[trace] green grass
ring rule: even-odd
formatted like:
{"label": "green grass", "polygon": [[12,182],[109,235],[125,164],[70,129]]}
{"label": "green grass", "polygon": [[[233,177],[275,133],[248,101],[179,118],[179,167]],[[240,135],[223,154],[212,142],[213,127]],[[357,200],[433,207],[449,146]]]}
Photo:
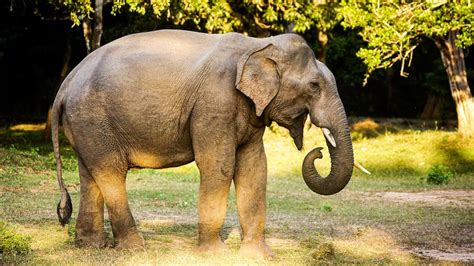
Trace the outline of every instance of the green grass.
{"label": "green grass", "polygon": [[21,261],[25,256],[29,254],[31,250],[30,243],[30,237],[20,234],[16,230],[16,228],[5,222],[0,221],[0,259],[6,261],[10,261],[15,262],[19,259]]}
{"label": "green grass", "polygon": [[[369,176],[355,169],[353,177],[347,188],[338,194],[329,197],[316,195],[307,188],[301,176],[301,164],[306,152],[316,146],[325,146],[322,134],[315,127],[305,131],[304,151],[297,151],[285,129],[267,130],[265,142],[269,171],[267,205],[267,240],[277,256],[274,261],[257,261],[240,258],[237,253],[240,244],[239,227],[233,188],[229,201],[229,210],[222,234],[233,253],[223,256],[207,256],[198,254],[193,251],[197,241],[197,213],[196,209],[199,175],[194,163],[177,168],[161,170],[133,170],[128,173],[127,184],[131,209],[146,240],[148,250],[131,252],[108,249],[80,249],[73,246],[73,230],[79,202],[79,181],[74,153],[66,140],[60,139],[64,166],[64,177],[72,198],[74,209],[72,223],[64,228],[59,226],[55,208],[60,197],[55,174],[55,164],[51,145],[41,141],[41,132],[2,130],[0,134],[0,220],[14,225],[17,231],[31,238],[31,252],[13,258],[13,263],[56,264],[74,263],[85,264],[113,263],[120,264],[216,264],[257,264],[376,263],[414,264],[431,261],[415,256],[412,251],[420,248],[452,251],[472,249],[474,218],[472,197],[454,198],[439,197],[431,201],[401,201],[388,198],[383,192],[423,192],[432,193],[462,189],[472,193],[474,185],[474,140],[465,138],[453,132],[404,130],[378,132],[367,136],[360,132],[355,132],[354,151],[356,160],[373,173]],[[430,184],[424,179],[434,165],[442,165],[453,175],[444,185]],[[330,165],[326,148],[324,159],[315,164],[323,174],[328,173]],[[111,239],[111,228],[107,220],[106,231]]]}

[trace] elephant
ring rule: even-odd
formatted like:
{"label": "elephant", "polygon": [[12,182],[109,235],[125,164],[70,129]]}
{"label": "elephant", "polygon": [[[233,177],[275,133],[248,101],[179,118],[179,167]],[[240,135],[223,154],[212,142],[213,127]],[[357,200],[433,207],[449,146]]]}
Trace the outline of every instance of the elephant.
{"label": "elephant", "polygon": [[338,93],[335,77],[325,64],[317,60],[311,48],[301,36],[291,33],[264,38],[253,38],[238,33],[210,34],[177,30],[160,30],[129,35],[111,42],[92,52],[69,73],[58,91],[52,108],[52,139],[61,198],[56,210],[62,226],[71,218],[72,206],[70,197],[62,177],[62,168],[58,138],[60,122],[65,135],[77,155],[80,184],[80,200],[75,233],[75,245],[102,247],[106,245],[104,229],[104,203],[108,211],[116,249],[145,248],[145,243],[129,208],[125,179],[130,168],[148,168],[159,169],[179,166],[195,161],[200,173],[198,201],[198,250],[205,252],[218,252],[228,250],[219,235],[225,219],[229,190],[233,181],[236,191],[237,212],[242,232],[240,253],[269,258],[274,255],[265,241],[267,163],[262,137],[267,126],[274,122],[288,130],[297,149],[301,150],[303,145],[303,130],[308,114],[312,124],[323,129],[331,160],[331,169],[327,178],[320,177],[313,162],[322,156],[319,147],[306,154],[302,167],[302,175],[309,188],[318,194],[331,195],[343,189],[351,178],[354,162],[352,145],[346,114]]}

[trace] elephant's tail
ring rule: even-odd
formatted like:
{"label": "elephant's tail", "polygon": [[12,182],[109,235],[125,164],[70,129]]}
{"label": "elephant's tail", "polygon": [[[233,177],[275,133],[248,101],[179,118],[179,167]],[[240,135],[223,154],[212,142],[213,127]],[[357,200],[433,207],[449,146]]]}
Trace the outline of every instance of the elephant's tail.
{"label": "elephant's tail", "polygon": [[68,222],[72,213],[72,204],[70,196],[64,184],[64,181],[62,175],[62,162],[60,152],[58,134],[59,136],[59,121],[62,115],[63,98],[60,90],[54,102],[52,110],[51,126],[52,140],[54,153],[56,162],[57,178],[58,182],[61,192],[61,199],[57,206],[57,212],[59,221],[63,227]]}

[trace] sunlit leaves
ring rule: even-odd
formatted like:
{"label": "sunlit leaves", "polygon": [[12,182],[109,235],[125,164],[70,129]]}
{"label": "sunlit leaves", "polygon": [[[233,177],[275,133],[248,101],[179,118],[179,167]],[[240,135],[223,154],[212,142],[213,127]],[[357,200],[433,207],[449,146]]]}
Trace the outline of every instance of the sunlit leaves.
{"label": "sunlit leaves", "polygon": [[251,0],[237,1],[215,0],[185,0],[181,1],[163,0],[114,0],[113,13],[119,12],[123,7],[127,5],[130,11],[145,15],[147,9],[152,9],[152,13],[159,18],[164,18],[178,25],[182,25],[187,22],[190,21],[199,27],[203,25],[208,32],[230,32],[235,31],[254,35],[263,30],[269,30],[275,32],[284,32],[290,26],[293,31],[302,33],[314,28],[327,32],[334,27],[340,20],[336,13],[335,9],[338,5],[338,1],[278,0],[273,1]]}
{"label": "sunlit leaves", "polygon": [[114,0],[114,4],[113,6],[112,13],[115,14],[120,11],[122,7],[126,5],[128,6],[130,11],[138,13],[144,15],[146,12],[146,10],[149,5],[149,3],[138,0]]}
{"label": "sunlit leaves", "polygon": [[266,10],[263,16],[266,21],[270,22],[277,21],[278,19],[278,13],[272,8],[274,7],[269,6]]}
{"label": "sunlit leaves", "polygon": [[456,45],[460,47],[466,47],[473,44],[474,36],[474,4],[471,4],[467,1],[457,1],[457,3],[448,3],[421,13],[417,21],[419,25],[418,30],[430,37],[445,36],[448,32],[450,30],[458,31],[460,33],[457,36]]}
{"label": "sunlit leaves", "polygon": [[402,61],[400,75],[408,75],[404,71],[404,67],[410,64],[413,51],[420,42],[422,36],[434,38],[443,38],[451,29],[460,32],[457,36],[456,45],[463,47],[473,44],[473,36],[474,6],[467,1],[413,1],[406,2],[371,0],[360,1],[350,0],[342,2],[338,10],[344,19],[342,23],[343,27],[357,28],[361,29],[360,34],[367,43],[367,47],[360,50],[357,54],[367,66],[367,76],[377,68],[390,68],[395,62]]}
{"label": "sunlit leaves", "polygon": [[48,0],[48,3],[56,9],[64,10],[70,14],[70,18],[74,25],[79,25],[81,20],[85,17],[89,15],[93,10],[91,0]]}
{"label": "sunlit leaves", "polygon": [[239,28],[242,24],[240,20],[235,16],[233,16],[233,11],[229,4],[225,1],[217,1],[209,8],[209,12],[207,15],[206,29],[210,32],[217,32],[221,33],[234,31],[235,28]]}

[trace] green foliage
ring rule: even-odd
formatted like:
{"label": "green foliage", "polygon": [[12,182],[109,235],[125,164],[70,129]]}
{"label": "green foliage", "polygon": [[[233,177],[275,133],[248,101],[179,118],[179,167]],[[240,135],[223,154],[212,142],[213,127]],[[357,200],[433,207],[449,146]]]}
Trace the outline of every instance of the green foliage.
{"label": "green foliage", "polygon": [[92,6],[91,0],[49,0],[49,4],[54,7],[58,10],[62,10],[70,14],[70,18],[73,23],[73,25],[78,26],[82,20],[90,15],[94,10]]}
{"label": "green foliage", "polygon": [[[336,11],[339,6],[339,1],[312,1],[304,5],[305,18],[302,22],[301,26],[296,22],[294,31],[299,32],[304,32],[308,30],[313,26],[320,31],[327,32],[331,31],[341,20],[342,18],[338,12]],[[309,27],[303,27],[304,25]]]}
{"label": "green foliage", "polygon": [[474,38],[474,4],[464,0],[459,1],[436,1],[430,0],[422,7],[424,11],[419,11],[419,15],[416,18],[416,29],[426,35],[426,36],[435,38],[445,36],[447,35],[449,31],[456,31],[460,33],[457,35],[456,46],[465,48],[473,44]]}
{"label": "green foliage", "polygon": [[[238,17],[233,14],[232,6],[226,1],[215,1],[214,4],[210,5],[205,13],[201,13],[201,17],[198,16],[199,19],[206,19],[205,28],[210,32],[221,32],[219,33],[227,32],[231,32],[237,29],[242,27],[242,21],[238,19]],[[193,21],[197,24],[199,21]]]}
{"label": "green foliage", "polygon": [[328,203],[324,203],[321,207],[320,209],[323,211],[327,212],[331,212],[333,209],[332,205]]}
{"label": "green foliage", "polygon": [[6,222],[0,220],[0,258],[6,257],[4,258],[19,256],[23,256],[29,254],[31,250],[30,244],[31,238],[27,236],[17,233],[14,227],[10,225]]}
{"label": "green foliage", "polygon": [[426,177],[421,179],[426,179],[426,182],[430,184],[440,185],[448,182],[450,178],[454,177],[454,173],[447,167],[441,164],[436,164],[429,169]]}
{"label": "green foliage", "polygon": [[[114,0],[112,10],[112,14],[117,14],[127,7],[129,11],[145,15],[152,14],[158,18],[167,20],[176,25],[182,25],[189,22],[194,23],[198,28],[202,27],[209,32],[218,33],[231,32],[235,31],[254,36],[268,32],[285,32],[289,26],[293,31],[303,33],[313,28],[326,32],[331,30],[340,20],[335,11],[338,1],[324,1],[320,2],[312,1],[274,1],[266,2],[258,0],[237,1],[215,0],[191,0],[179,1],[163,0],[159,1],[137,0]],[[79,11],[71,18],[77,18],[90,12],[90,1],[83,0],[80,4],[68,4],[68,8]],[[146,11],[151,9],[151,13]]]}
{"label": "green foliage", "polygon": [[474,7],[469,1],[446,1],[442,2],[434,1],[419,1],[407,2],[370,0],[360,1],[350,0],[342,2],[338,10],[344,19],[342,25],[346,28],[358,28],[362,37],[367,43],[367,47],[360,49],[357,54],[367,66],[367,76],[377,68],[388,68],[401,61],[400,75],[405,76],[409,75],[403,69],[410,65],[413,51],[419,44],[423,36],[434,38],[444,38],[450,30],[458,33],[456,43],[459,47],[465,47],[471,45],[474,39],[473,35]]}
{"label": "green foliage", "polygon": [[146,1],[124,0],[115,0],[112,9],[112,14],[116,14],[121,11],[122,8],[127,5],[130,11],[135,12],[142,15],[145,15],[146,13],[147,8],[151,7],[156,15],[158,16],[169,6],[169,2],[167,1],[153,1],[151,4]]}

